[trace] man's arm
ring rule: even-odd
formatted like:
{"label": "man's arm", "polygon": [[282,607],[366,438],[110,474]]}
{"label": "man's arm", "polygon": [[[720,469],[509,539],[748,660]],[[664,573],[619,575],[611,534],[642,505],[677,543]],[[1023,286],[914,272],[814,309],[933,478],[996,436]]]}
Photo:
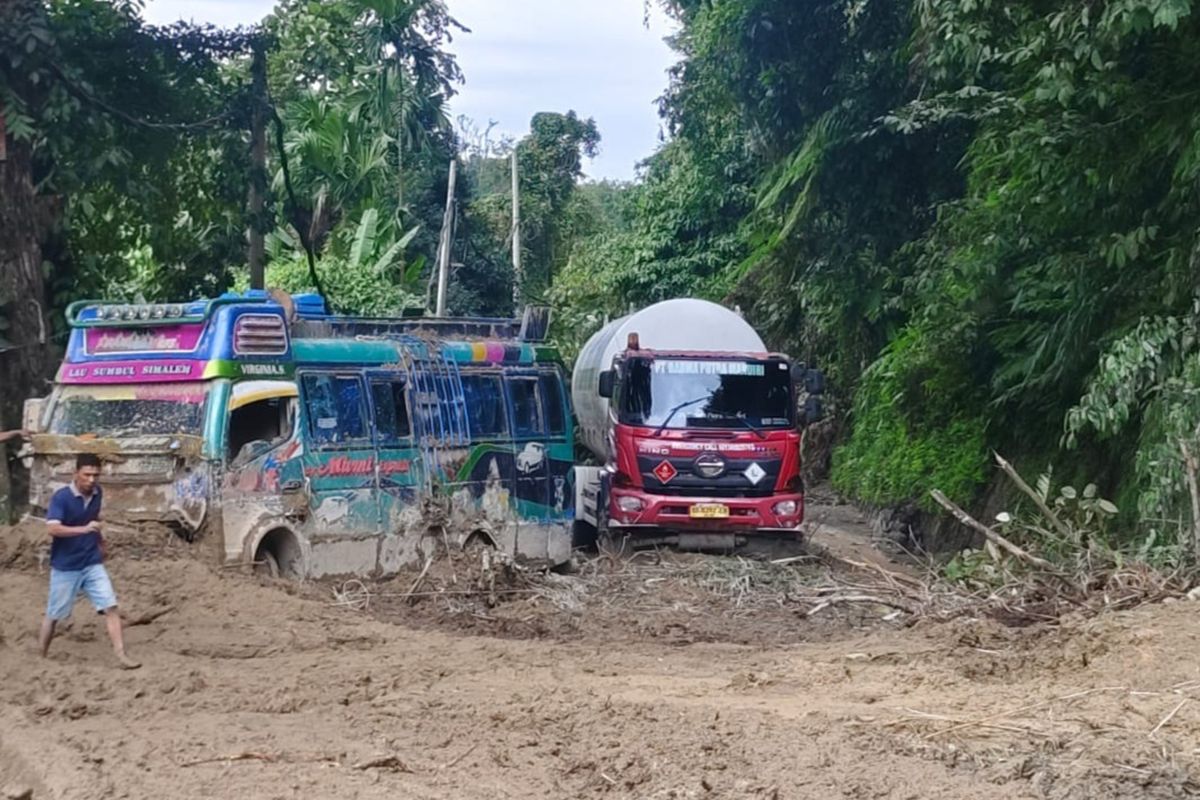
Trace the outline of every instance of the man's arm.
{"label": "man's arm", "polygon": [[24,439],[28,439],[30,435],[30,431],[20,430],[13,430],[11,431],[0,431],[0,443],[4,443],[13,439],[19,438]]}
{"label": "man's arm", "polygon": [[101,525],[98,521],[94,521],[82,526],[66,526],[62,522],[55,520],[47,520],[47,531],[51,537],[60,538],[68,538],[80,536],[92,533],[101,533]]}
{"label": "man's arm", "polygon": [[56,538],[68,538],[80,536],[92,533],[100,533],[102,525],[97,521],[93,521],[81,526],[68,526],[61,521],[67,517],[67,503],[61,490],[52,497],[47,510],[46,520],[47,524],[47,531],[50,536]]}

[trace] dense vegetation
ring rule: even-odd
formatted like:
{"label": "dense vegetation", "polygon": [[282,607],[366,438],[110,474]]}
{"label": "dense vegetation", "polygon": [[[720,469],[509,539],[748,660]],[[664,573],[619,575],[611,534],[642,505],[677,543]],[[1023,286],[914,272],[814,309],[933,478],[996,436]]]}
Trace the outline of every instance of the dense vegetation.
{"label": "dense vegetation", "polygon": [[991,481],[990,450],[1004,452],[1026,471],[1048,469],[1117,500],[1123,536],[1155,556],[1175,557],[1198,515],[1189,478],[1200,455],[1200,298],[1197,293],[1200,64],[1192,56],[1200,30],[1192,0],[1106,0],[1098,3],[973,0],[662,0],[680,26],[672,42],[680,57],[660,105],[672,135],[631,185],[579,184],[582,159],[599,144],[595,124],[572,113],[539,114],[521,141],[491,142],[487,132],[446,120],[445,105],[461,76],[443,45],[460,27],[440,0],[284,0],[259,31],[147,28],[132,0],[8,0],[0,5],[0,92],[14,149],[28,148],[37,195],[53,199],[39,241],[50,306],[83,295],[150,298],[221,290],[243,280],[252,52],[266,50],[273,125],[268,185],[269,283],[291,289],[323,287],[338,308],[383,314],[426,305],[451,157],[460,156],[451,307],[456,312],[509,313],[513,306],[507,155],[515,148],[523,165],[524,300],[552,301],[568,351],[610,316],[661,298],[693,293],[739,305],[777,347],[827,369],[837,389],[842,429],[832,477],[843,493],[876,504],[921,503],[935,486],[963,503],[981,503]]}
{"label": "dense vegetation", "polygon": [[682,25],[674,44],[682,57],[662,105],[675,137],[647,163],[643,182],[627,191],[623,224],[580,244],[555,290],[579,322],[686,291],[737,303],[767,332],[772,344],[824,365],[842,394],[848,424],[834,462],[834,483],[846,494],[881,505],[926,500],[934,486],[963,501],[980,501],[991,478],[990,449],[1016,457],[1026,471],[1055,467],[1066,480],[1090,482],[1120,501],[1127,540],[1169,557],[1196,515],[1187,482],[1200,431],[1196,216],[1200,121],[1195,110],[1200,22],[1189,0],[1111,0],[1102,3],[825,0],[675,0],[666,4]]}

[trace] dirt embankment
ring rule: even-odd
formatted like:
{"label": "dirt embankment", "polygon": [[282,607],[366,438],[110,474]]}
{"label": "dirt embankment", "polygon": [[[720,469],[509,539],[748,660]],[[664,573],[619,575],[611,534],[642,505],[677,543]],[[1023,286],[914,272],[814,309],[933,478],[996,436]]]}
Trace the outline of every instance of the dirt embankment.
{"label": "dirt embankment", "polygon": [[0,535],[0,785],[22,785],[36,798],[289,797],[436,798],[1173,798],[1196,794],[1200,703],[1196,604],[1177,603],[1047,628],[1013,630],[971,619],[905,627],[869,604],[830,609],[810,616],[788,598],[822,582],[823,564],[801,562],[768,568],[702,555],[593,562],[575,576],[531,585],[510,579],[481,597],[466,565],[378,584],[287,586],[205,566],[177,544],[130,535],[110,564],[127,615],[142,623],[129,629],[130,648],[146,665],[133,674],[115,669],[102,629],[84,604],[47,662],[32,655],[46,587],[34,545],[16,546],[13,532]]}

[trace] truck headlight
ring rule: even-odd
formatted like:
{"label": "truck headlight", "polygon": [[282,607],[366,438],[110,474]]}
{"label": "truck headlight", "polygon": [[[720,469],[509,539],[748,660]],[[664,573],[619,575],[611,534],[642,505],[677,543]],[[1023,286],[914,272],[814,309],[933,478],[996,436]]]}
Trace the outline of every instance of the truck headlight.
{"label": "truck headlight", "polygon": [[792,516],[796,515],[798,508],[798,503],[794,500],[786,500],[776,503],[773,507],[773,513],[777,516]]}
{"label": "truck headlight", "polygon": [[622,511],[628,513],[638,512],[644,509],[644,503],[640,498],[633,496],[619,496],[616,501],[618,508]]}

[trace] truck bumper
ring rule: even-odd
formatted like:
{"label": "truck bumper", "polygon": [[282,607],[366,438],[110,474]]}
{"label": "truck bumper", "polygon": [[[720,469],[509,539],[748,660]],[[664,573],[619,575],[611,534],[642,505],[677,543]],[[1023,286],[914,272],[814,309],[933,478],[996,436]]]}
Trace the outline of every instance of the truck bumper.
{"label": "truck bumper", "polygon": [[[706,534],[774,537],[798,537],[804,514],[804,498],[802,494],[778,494],[766,497],[735,498],[679,497],[647,494],[638,490],[612,488],[609,499],[609,525],[635,536],[643,534],[653,537],[667,531],[682,534]],[[696,506],[727,510],[727,516],[700,518],[693,516]]]}

